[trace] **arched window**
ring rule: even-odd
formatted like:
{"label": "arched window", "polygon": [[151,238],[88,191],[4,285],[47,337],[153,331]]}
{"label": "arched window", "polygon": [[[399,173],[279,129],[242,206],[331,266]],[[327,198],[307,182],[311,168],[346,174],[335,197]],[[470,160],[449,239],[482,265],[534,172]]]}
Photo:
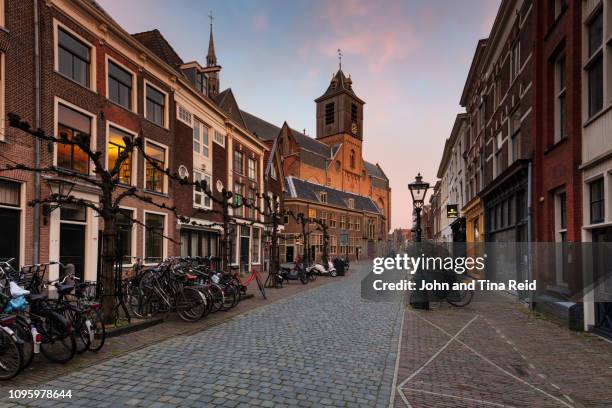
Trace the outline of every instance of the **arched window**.
{"label": "arched window", "polygon": [[353,150],[351,150],[350,155],[350,165],[353,170],[355,167],[355,151]]}

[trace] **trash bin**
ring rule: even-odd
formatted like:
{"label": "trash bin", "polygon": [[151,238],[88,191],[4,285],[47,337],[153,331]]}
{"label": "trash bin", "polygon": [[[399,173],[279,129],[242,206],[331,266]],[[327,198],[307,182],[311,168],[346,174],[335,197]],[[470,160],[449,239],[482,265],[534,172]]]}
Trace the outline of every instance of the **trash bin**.
{"label": "trash bin", "polygon": [[334,268],[335,268],[339,276],[344,276],[345,274],[345,265],[343,260],[338,258],[335,258],[333,261]]}

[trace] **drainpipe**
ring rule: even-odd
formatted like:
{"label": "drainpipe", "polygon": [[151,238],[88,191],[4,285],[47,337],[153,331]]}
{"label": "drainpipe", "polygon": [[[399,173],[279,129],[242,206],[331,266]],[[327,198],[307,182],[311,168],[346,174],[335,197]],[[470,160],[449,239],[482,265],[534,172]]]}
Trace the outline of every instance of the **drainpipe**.
{"label": "drainpipe", "polygon": [[[532,161],[529,161],[528,166],[528,176],[527,199],[527,238],[528,252],[527,250],[528,262],[527,266],[528,268],[528,279],[530,282],[533,278],[532,267],[533,269],[532,260],[532,248],[533,234],[532,229],[533,225],[533,219],[532,204],[533,200],[532,191]],[[533,297],[532,291],[529,291],[528,304],[530,309],[533,310],[534,306]]]}
{"label": "drainpipe", "polygon": [[[35,129],[41,129],[41,115],[40,90],[41,86],[40,73],[41,69],[40,64],[40,26],[38,5],[38,0],[33,0],[34,30],[34,55],[35,77]],[[40,204],[36,204],[34,208],[33,231],[33,263],[39,263],[40,259],[40,222],[41,208]],[[35,172],[34,190],[35,194],[35,200],[40,200],[41,196],[41,176],[39,172]],[[35,137],[35,168],[40,168],[41,144],[41,140]]]}

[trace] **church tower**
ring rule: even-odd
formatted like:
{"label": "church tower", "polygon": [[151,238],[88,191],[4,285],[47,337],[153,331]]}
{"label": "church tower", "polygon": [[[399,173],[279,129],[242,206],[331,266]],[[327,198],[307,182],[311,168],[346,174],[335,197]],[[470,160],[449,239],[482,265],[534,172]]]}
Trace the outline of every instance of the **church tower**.
{"label": "church tower", "polygon": [[213,18],[212,14],[213,13],[209,14],[210,22],[210,33],[208,51],[206,59],[206,67],[203,71],[207,74],[208,94],[211,98],[215,96],[219,93],[220,87],[220,73],[221,67],[217,63],[217,59],[215,51],[213,35],[213,23]]}
{"label": "church tower", "polygon": [[366,188],[366,171],[364,167],[362,152],[363,130],[363,109],[365,102],[358,97],[353,90],[351,78],[346,76],[342,70],[340,62],[338,71],[334,74],[328,87],[324,94],[315,100],[317,119],[317,139],[330,146],[338,146],[340,154],[335,159],[331,171],[337,173],[341,180],[342,188],[345,191],[361,194],[362,187]]}
{"label": "church tower", "polygon": [[332,78],[329,86],[323,95],[316,99],[317,125],[317,139],[324,139],[336,135],[344,134],[363,141],[363,107],[365,103],[355,93],[352,88],[352,81],[349,75],[348,79],[340,68]]}

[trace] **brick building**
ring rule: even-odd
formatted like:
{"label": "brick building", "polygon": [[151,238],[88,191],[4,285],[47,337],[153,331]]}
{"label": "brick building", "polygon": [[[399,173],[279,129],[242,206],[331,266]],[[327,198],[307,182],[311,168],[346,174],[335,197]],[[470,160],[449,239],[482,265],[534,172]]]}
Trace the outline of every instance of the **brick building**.
{"label": "brick building", "polygon": [[[47,134],[89,138],[93,150],[99,151],[108,166],[112,165],[125,145],[123,139],[143,136],[145,152],[160,166],[195,180],[206,180],[211,191],[218,196],[222,188],[235,192],[235,203],[252,202],[262,208],[261,196],[269,186],[276,186],[276,195],[282,194],[282,181],[264,182],[268,158],[274,158],[275,169],[279,168],[279,154],[269,155],[270,148],[247,128],[231,89],[220,91],[220,67],[217,63],[211,29],[205,67],[195,61],[185,63],[157,30],[130,35],[93,0],[57,0],[27,3],[7,0],[0,9],[0,97],[1,131],[0,165],[20,163],[29,165],[54,166],[64,169],[66,179],[74,184],[71,195],[97,204],[100,194],[87,180],[95,177],[91,163],[79,149],[34,142],[32,137],[6,127],[4,120],[8,112],[16,113],[33,126],[42,128]],[[130,196],[122,203],[135,222],[126,217],[118,237],[126,265],[141,257],[148,265],[172,255],[215,255],[219,253],[218,245],[220,216],[210,211],[215,208],[203,192],[170,179],[135,152],[124,164],[118,177],[118,195],[135,186],[136,191],[191,218],[188,224],[180,224],[173,212]],[[96,280],[101,222],[92,209],[65,205],[53,211],[47,206],[31,208],[26,203],[38,196],[46,198],[58,180],[25,172],[3,172],[0,176],[0,218],[8,228],[0,241],[0,258],[16,258],[15,265],[54,260],[75,264],[78,274],[89,280]],[[263,266],[264,215],[240,205],[231,215],[235,225],[231,251],[234,262],[246,268]],[[49,272],[51,279],[59,274],[56,267]]]}

